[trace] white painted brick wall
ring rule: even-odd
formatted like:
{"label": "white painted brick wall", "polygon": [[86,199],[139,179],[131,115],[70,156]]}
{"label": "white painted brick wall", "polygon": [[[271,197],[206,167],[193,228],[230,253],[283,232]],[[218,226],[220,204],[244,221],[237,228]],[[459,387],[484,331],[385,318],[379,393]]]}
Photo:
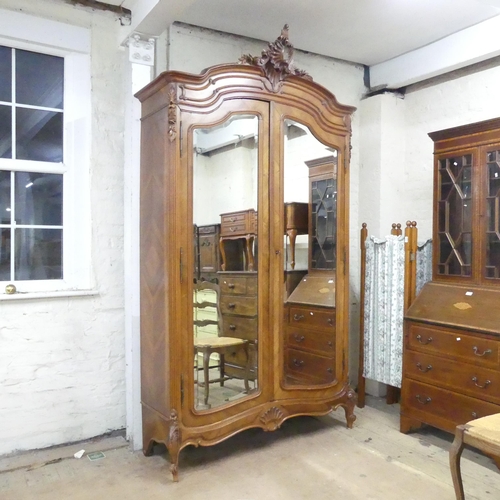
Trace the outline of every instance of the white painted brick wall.
{"label": "white painted brick wall", "polygon": [[125,52],[118,48],[119,21],[113,14],[70,6],[61,1],[0,0],[0,7],[85,27],[91,29],[92,105],[91,172],[92,259],[93,279],[99,294],[93,297],[78,297],[55,299],[0,302],[0,455],[19,450],[34,449],[87,438],[125,427],[125,389],[123,267],[123,152],[124,102],[122,93]]}

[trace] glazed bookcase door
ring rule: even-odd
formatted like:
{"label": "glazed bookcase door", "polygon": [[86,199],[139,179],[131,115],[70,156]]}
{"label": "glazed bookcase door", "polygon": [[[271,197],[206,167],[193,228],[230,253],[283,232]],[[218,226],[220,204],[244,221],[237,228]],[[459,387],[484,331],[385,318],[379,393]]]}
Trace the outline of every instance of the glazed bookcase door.
{"label": "glazed bookcase door", "polygon": [[473,168],[476,157],[473,151],[466,150],[451,154],[439,156],[436,160],[436,178],[435,203],[436,209],[435,232],[435,268],[436,276],[447,278],[457,277],[471,280],[473,276],[473,255],[478,250],[474,248],[475,240],[473,230],[476,216],[474,203],[472,194],[476,180],[476,175]]}
{"label": "glazed bookcase door", "polygon": [[484,179],[483,186],[484,192],[482,196],[485,204],[484,215],[484,258],[484,262],[481,267],[482,274],[482,278],[486,284],[498,284],[500,279],[500,143],[494,146],[486,148],[482,157],[483,162],[481,168]]}
{"label": "glazed bookcase door", "polygon": [[[192,327],[187,330],[182,371],[185,375],[185,420],[186,424],[199,425],[211,421],[217,413],[223,411],[225,417],[238,413],[267,399],[270,364],[265,362],[269,348],[267,303],[268,299],[267,278],[269,232],[267,228],[269,189],[268,182],[269,156],[269,108],[268,103],[246,99],[224,101],[215,112],[208,113],[184,112],[181,117],[184,140],[181,153],[187,175],[187,226],[202,226],[221,223],[219,246],[222,259],[221,269],[216,273],[213,286],[199,280],[187,283],[185,313]],[[187,255],[193,254],[188,247]]]}

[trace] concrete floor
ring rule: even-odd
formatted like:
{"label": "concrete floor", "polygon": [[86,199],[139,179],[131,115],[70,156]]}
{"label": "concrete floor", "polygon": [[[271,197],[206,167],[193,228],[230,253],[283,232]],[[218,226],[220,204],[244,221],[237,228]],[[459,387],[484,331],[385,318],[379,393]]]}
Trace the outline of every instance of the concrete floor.
{"label": "concrete floor", "polygon": [[[430,429],[408,435],[399,434],[398,405],[387,406],[383,400],[368,397],[366,408],[356,410],[357,420],[351,430],[345,428],[343,409],[322,418],[301,417],[285,422],[280,430],[270,433],[257,429],[249,430],[213,447],[187,448],[180,453],[180,482],[173,483],[170,476],[168,458],[160,446],[153,457],[144,457],[142,452],[131,452],[122,436],[102,438],[82,443],[0,458],[0,500],[90,499],[123,500],[149,499],[202,500],[321,500],[325,499],[455,500],[448,465],[448,450],[453,436]],[[500,500],[500,474],[490,459],[472,450],[464,450],[462,465],[467,500]],[[104,452],[105,458],[91,462],[85,454],[80,460],[72,456],[81,449]]]}

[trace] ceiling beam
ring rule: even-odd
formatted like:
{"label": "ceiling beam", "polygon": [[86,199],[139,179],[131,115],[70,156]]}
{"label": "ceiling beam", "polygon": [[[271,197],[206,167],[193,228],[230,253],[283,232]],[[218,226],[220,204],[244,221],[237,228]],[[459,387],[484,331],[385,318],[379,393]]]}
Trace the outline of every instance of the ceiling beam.
{"label": "ceiling beam", "polygon": [[423,47],[381,63],[369,67],[371,90],[388,89],[396,89],[456,70],[500,55],[500,16],[497,16]]}

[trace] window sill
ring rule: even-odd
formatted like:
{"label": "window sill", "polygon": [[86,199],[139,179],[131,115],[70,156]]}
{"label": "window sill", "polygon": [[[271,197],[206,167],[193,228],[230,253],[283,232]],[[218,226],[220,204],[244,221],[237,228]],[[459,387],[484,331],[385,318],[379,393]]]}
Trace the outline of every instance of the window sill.
{"label": "window sill", "polygon": [[22,300],[39,299],[59,298],[68,297],[91,296],[99,295],[97,290],[93,289],[83,290],[64,290],[58,291],[36,292],[17,292],[13,294],[0,293],[0,301]]}

